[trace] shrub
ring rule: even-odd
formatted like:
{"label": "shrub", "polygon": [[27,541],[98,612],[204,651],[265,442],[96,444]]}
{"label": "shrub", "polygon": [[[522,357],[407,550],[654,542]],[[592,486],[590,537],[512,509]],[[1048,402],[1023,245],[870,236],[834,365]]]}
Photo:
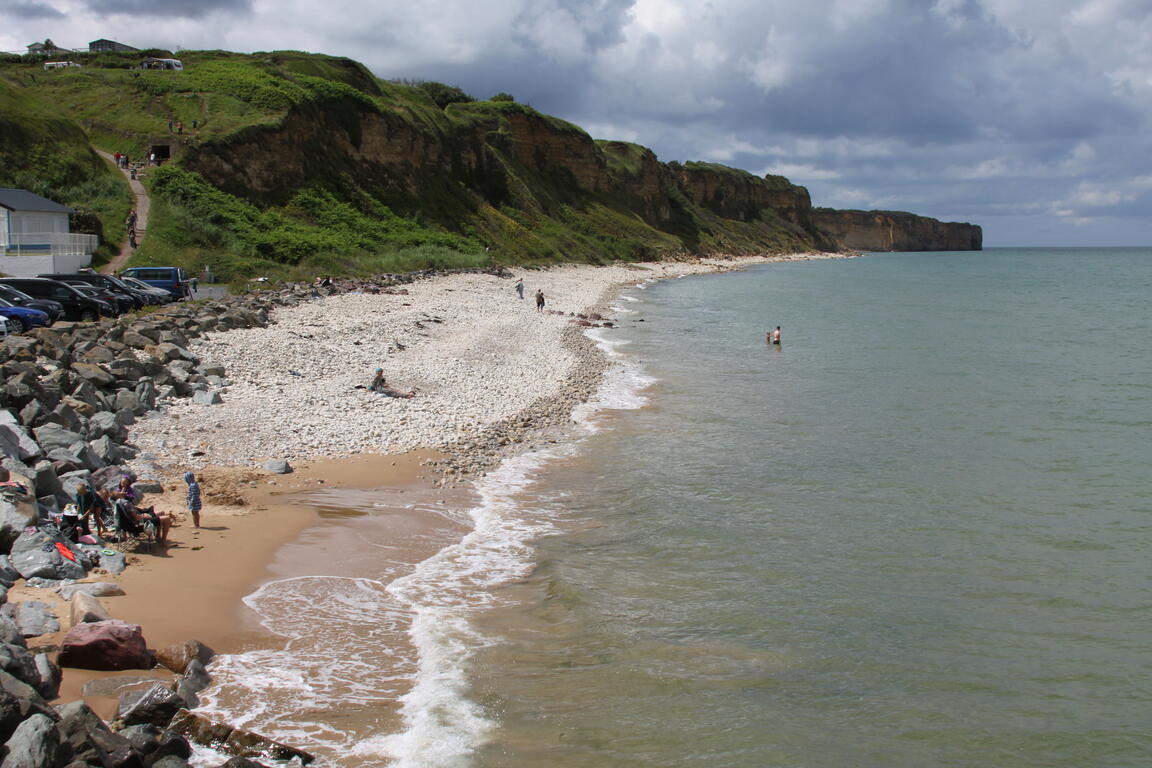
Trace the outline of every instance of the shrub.
{"label": "shrub", "polygon": [[420,83],[416,86],[418,90],[428,95],[437,106],[442,109],[451,104],[472,102],[476,100],[457,87],[437,82],[430,81]]}

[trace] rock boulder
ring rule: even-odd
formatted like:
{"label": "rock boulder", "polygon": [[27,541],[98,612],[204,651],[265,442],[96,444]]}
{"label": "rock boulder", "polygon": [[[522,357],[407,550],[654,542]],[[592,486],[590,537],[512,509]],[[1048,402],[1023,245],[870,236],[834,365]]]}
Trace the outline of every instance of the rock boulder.
{"label": "rock boulder", "polygon": [[149,669],[154,665],[148,650],[140,626],[117,620],[108,620],[74,626],[64,638],[58,661],[61,666],[78,668],[102,670]]}

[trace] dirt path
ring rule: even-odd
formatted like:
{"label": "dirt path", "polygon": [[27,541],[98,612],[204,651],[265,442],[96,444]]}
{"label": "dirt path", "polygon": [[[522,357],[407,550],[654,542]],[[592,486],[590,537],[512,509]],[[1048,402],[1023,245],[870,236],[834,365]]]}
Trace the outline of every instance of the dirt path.
{"label": "dirt path", "polygon": [[[129,184],[135,199],[135,209],[137,213],[136,231],[137,245],[144,237],[148,227],[150,204],[150,199],[144,186],[139,178],[133,180],[129,170],[120,168]],[[127,236],[120,246],[120,254],[107,264],[99,269],[103,274],[111,274],[121,270],[134,252]],[[114,165],[116,161],[112,154],[99,150],[94,150],[103,158]],[[137,177],[141,176],[146,167],[137,165]]]}

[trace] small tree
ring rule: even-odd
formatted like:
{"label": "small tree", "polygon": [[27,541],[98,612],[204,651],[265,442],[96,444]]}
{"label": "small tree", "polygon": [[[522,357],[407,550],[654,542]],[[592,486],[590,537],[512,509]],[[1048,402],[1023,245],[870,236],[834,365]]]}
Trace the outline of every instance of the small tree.
{"label": "small tree", "polygon": [[505,92],[501,92],[494,95],[490,98],[490,101],[495,102],[516,102],[515,98],[510,94]]}

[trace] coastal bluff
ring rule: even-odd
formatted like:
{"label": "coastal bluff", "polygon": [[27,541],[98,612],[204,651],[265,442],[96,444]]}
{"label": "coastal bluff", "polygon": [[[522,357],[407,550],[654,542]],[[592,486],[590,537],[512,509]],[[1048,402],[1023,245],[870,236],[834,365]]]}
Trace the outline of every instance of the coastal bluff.
{"label": "coastal bluff", "polygon": [[817,227],[844,248],[865,251],[957,251],[982,250],[982,230],[980,226],[968,223],[946,222],[905,212],[842,210],[815,208],[812,216]]}
{"label": "coastal bluff", "polygon": [[[130,51],[84,58],[84,66],[47,75],[21,58],[0,61],[0,101],[8,106],[0,123],[19,140],[0,148],[0,185],[26,187],[85,213],[88,229],[104,238],[96,261],[112,261],[130,200],[119,172],[92,151],[127,154],[154,203],[148,233],[132,263],[175,263],[196,271],[209,262],[215,275],[230,283],[261,275],[290,281],[317,274],[363,275],[425,268],[617,263],[852,250],[978,250],[980,229],[897,212],[829,211],[814,207],[808,189],[776,173],[754,173],[713,162],[662,160],[639,143],[595,138],[586,129],[502,94],[479,99],[441,83],[381,79],[352,59],[292,51],[253,54],[183,50],[180,72],[139,71]],[[52,131],[41,129],[39,103],[55,105]]]}

